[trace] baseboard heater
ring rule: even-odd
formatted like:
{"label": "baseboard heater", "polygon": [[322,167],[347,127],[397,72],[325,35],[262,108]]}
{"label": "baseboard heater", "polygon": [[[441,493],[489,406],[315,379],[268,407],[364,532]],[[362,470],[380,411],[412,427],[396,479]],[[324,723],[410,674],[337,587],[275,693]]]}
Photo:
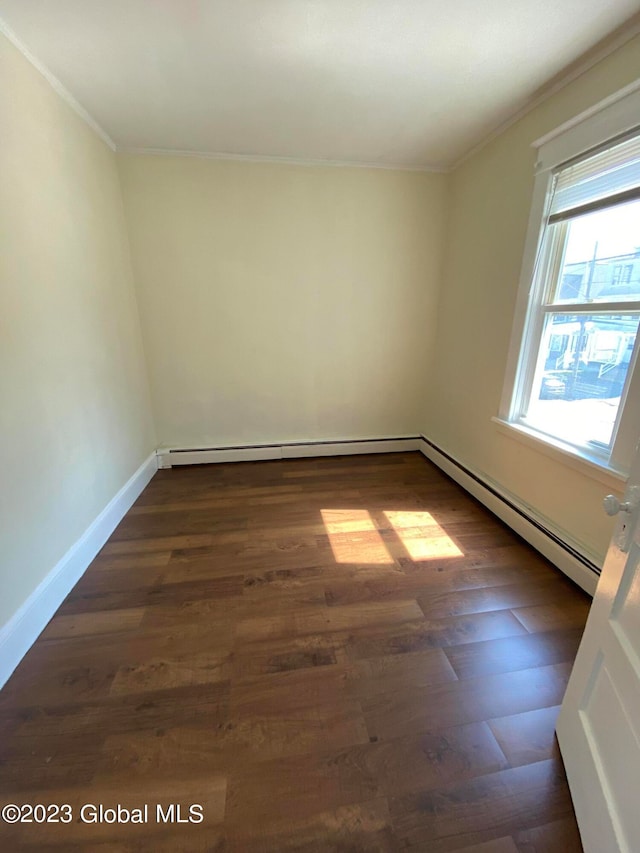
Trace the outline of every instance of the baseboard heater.
{"label": "baseboard heater", "polygon": [[408,436],[302,442],[293,442],[274,444],[240,445],[204,448],[174,448],[158,450],[158,468],[167,468],[182,465],[250,461],[260,461],[293,458],[307,458],[319,456],[328,456],[385,453],[415,451],[419,449],[420,435]]}
{"label": "baseboard heater", "polygon": [[594,594],[601,568],[591,557],[569,541],[560,530],[555,530],[530,509],[471,469],[422,434],[418,449],[437,466],[548,559],[590,595]]}

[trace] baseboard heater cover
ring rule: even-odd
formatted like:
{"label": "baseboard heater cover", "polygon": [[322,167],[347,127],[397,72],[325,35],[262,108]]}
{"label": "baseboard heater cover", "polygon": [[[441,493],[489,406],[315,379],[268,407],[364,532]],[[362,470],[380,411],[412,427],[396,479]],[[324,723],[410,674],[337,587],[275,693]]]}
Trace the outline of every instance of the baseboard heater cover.
{"label": "baseboard heater cover", "polygon": [[393,437],[318,441],[310,442],[292,442],[276,444],[244,445],[198,448],[171,448],[158,450],[159,468],[167,468],[183,465],[249,461],[261,461],[294,458],[306,458],[318,456],[331,456],[415,451],[419,449],[420,436]]}
{"label": "baseboard heater cover", "polygon": [[554,530],[527,507],[512,496],[496,487],[422,434],[419,444],[419,451],[510,527],[585,591],[593,596],[601,570],[596,562],[565,538],[560,530]]}

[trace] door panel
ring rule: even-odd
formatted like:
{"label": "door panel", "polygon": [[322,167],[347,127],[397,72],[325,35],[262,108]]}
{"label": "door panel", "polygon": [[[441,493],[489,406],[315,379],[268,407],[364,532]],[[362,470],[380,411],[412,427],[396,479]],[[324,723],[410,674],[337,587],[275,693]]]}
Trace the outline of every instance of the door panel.
{"label": "door panel", "polygon": [[616,688],[611,674],[601,658],[602,662],[598,669],[591,689],[580,712],[581,722],[584,727],[587,741],[593,753],[600,784],[606,792],[608,798],[615,806],[623,835],[627,839],[640,838],[640,817],[637,806],[637,793],[640,789],[640,749],[635,728],[622,698]]}
{"label": "door panel", "polygon": [[[640,450],[637,450],[623,503],[620,510],[601,576],[558,720],[557,732],[583,843],[586,853],[636,853],[640,848],[640,645],[640,493]],[[608,499],[607,507],[618,504],[614,499]]]}

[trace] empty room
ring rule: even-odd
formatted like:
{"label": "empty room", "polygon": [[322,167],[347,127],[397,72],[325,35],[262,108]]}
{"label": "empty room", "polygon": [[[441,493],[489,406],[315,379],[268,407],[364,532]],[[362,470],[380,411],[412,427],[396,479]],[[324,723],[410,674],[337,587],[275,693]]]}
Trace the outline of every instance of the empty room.
{"label": "empty room", "polygon": [[640,849],[640,369],[640,8],[638,0],[458,0],[55,0],[0,0],[0,846],[3,851],[314,853],[417,850],[426,853],[631,853]]}

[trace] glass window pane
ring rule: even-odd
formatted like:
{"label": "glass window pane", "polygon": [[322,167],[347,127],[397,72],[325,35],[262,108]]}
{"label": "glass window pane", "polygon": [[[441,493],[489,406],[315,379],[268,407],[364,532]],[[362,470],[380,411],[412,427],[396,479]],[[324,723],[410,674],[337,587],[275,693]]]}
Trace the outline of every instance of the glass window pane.
{"label": "glass window pane", "polygon": [[610,445],[621,397],[630,363],[640,318],[640,314],[626,315],[594,314],[562,314],[553,312],[547,315],[537,362],[537,367],[527,411],[523,419],[527,425],[574,444],[606,448]]}
{"label": "glass window pane", "polygon": [[568,302],[591,303],[640,299],[640,199],[572,219],[566,223],[567,235],[565,252],[553,302],[559,304]]}

